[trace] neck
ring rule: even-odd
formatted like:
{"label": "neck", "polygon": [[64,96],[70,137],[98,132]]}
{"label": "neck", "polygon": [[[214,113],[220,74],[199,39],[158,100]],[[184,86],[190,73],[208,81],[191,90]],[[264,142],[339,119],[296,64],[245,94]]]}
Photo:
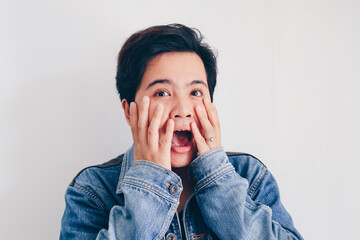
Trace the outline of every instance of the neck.
{"label": "neck", "polygon": [[178,208],[178,212],[181,212],[188,198],[189,198],[193,191],[193,182],[188,173],[189,166],[185,166],[187,167],[177,168],[173,168],[173,171],[181,178],[183,187],[183,191],[180,196],[180,202]]}

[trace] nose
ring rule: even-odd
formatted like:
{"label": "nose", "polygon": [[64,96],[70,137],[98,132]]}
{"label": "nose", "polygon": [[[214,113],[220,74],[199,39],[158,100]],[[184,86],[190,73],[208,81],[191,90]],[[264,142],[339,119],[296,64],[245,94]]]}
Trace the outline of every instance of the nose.
{"label": "nose", "polygon": [[179,99],[179,101],[174,102],[172,112],[171,110],[170,116],[175,122],[181,120],[192,120],[194,114],[193,111],[193,107],[191,103],[191,102],[186,101]]}

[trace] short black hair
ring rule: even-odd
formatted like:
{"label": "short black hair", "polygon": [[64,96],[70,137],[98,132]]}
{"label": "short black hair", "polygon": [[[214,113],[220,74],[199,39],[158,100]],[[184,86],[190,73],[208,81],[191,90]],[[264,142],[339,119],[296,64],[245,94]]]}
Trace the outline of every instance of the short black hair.
{"label": "short black hair", "polygon": [[213,100],[213,95],[216,84],[217,71],[216,56],[212,49],[207,44],[203,42],[203,37],[199,30],[185,26],[181,24],[163,25],[153,26],[137,32],[130,36],[123,45],[119,53],[118,58],[116,80],[116,86],[121,100],[126,99],[128,103],[133,102],[137,91],[141,83],[142,78],[148,64],[151,59],[160,54],[170,52],[194,52],[200,57],[203,62],[206,71],[208,84],[211,100]]}

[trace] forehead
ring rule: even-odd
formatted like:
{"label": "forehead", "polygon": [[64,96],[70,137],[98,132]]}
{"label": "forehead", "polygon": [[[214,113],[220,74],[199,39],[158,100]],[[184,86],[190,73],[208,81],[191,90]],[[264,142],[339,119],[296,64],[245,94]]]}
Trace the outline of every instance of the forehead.
{"label": "forehead", "polygon": [[207,83],[206,71],[203,63],[200,57],[196,53],[190,52],[171,52],[158,55],[149,61],[148,65],[144,73],[139,89],[146,87],[152,82],[161,79],[165,79],[169,80],[177,85],[183,85],[195,80],[201,80]]}

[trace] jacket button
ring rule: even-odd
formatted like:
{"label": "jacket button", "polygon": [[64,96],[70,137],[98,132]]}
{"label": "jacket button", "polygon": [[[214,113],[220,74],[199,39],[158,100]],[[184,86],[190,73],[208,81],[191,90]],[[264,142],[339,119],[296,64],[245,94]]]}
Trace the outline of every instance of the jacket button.
{"label": "jacket button", "polygon": [[166,240],[176,240],[177,238],[175,234],[173,233],[169,233],[168,235],[167,233]]}
{"label": "jacket button", "polygon": [[177,184],[171,184],[169,188],[169,190],[172,195],[176,195],[178,191],[178,189],[179,189]]}

